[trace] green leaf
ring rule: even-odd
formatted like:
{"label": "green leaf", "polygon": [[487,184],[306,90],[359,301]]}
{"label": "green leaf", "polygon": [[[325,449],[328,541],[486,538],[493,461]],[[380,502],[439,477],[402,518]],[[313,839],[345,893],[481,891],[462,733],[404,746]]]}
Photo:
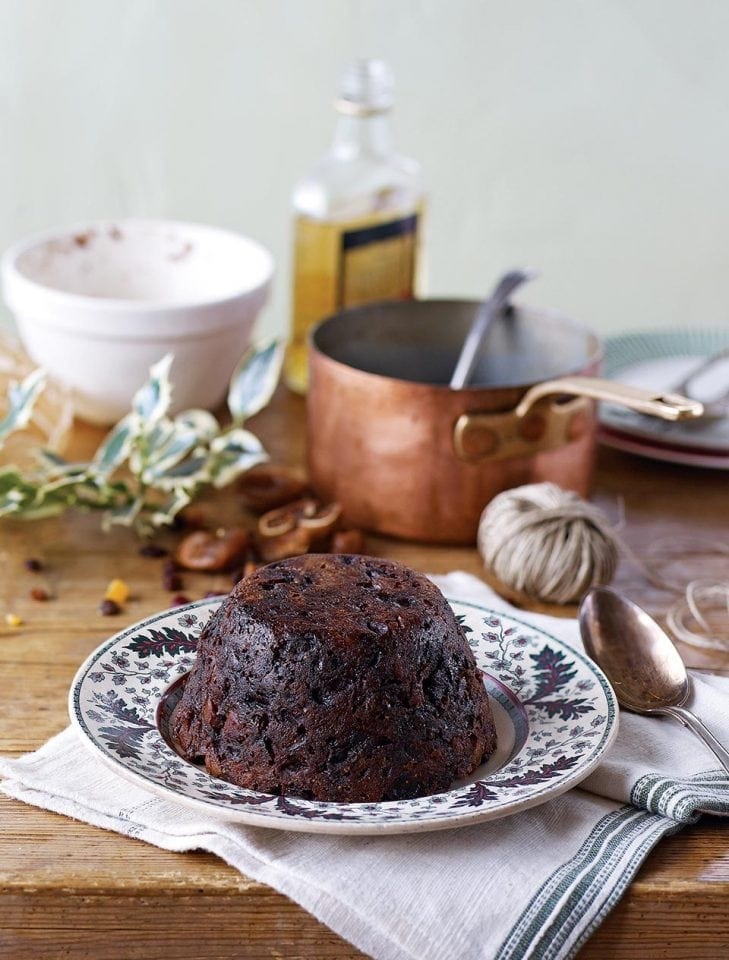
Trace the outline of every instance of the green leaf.
{"label": "green leaf", "polygon": [[235,423],[240,423],[263,409],[271,398],[278,382],[284,355],[284,343],[274,340],[259,348],[253,348],[246,352],[233,375],[228,394],[228,406]]}
{"label": "green leaf", "polygon": [[26,507],[32,503],[35,496],[35,489],[27,490],[20,488],[13,488],[0,495],[0,517],[21,512]]}
{"label": "green leaf", "polygon": [[128,526],[132,526],[144,505],[143,498],[136,498],[132,501],[115,507],[109,510],[105,511],[102,522],[103,529],[108,530],[112,525]]}
{"label": "green leaf", "polygon": [[49,486],[38,489],[32,501],[23,505],[22,512],[18,514],[21,518],[29,520],[40,519],[61,514],[70,506],[76,503],[75,491],[73,487],[69,489],[56,489]]}
{"label": "green leaf", "polygon": [[174,466],[156,478],[155,487],[161,490],[175,490],[179,488],[190,489],[202,483],[206,483],[210,480],[209,463],[209,454],[192,457]]}
{"label": "green leaf", "polygon": [[147,455],[148,465],[142,473],[142,482],[153,486],[158,478],[165,475],[170,469],[179,463],[198,446],[199,438],[195,430],[188,426],[175,422],[166,441],[157,447],[149,450]]}
{"label": "green leaf", "polygon": [[76,475],[69,476],[60,476],[48,481],[38,488],[38,499],[51,492],[56,493],[65,490],[73,493],[79,485],[80,476]]}
{"label": "green leaf", "polygon": [[192,501],[192,495],[186,488],[178,488],[173,491],[172,495],[147,517],[153,529],[162,526],[170,525],[178,513]]}
{"label": "green leaf", "polygon": [[37,369],[24,378],[22,382],[11,381],[8,391],[8,413],[0,422],[0,445],[4,442],[5,438],[14,431],[25,428],[29,423],[35,401],[45,386],[45,371]]}
{"label": "green leaf", "polygon": [[81,462],[71,463],[52,451],[44,449],[37,449],[34,453],[42,468],[47,472],[48,476],[59,477],[80,477],[86,474],[89,467],[88,463]]}
{"label": "green leaf", "polygon": [[128,460],[128,467],[133,474],[140,476],[148,464],[150,451],[167,443],[174,434],[173,422],[167,417],[162,418],[152,425],[145,424],[136,413],[132,415],[138,423],[137,435],[131,449]]}
{"label": "green leaf", "polygon": [[219,489],[228,485],[245,472],[258,464],[265,462],[269,459],[265,452],[258,454],[245,452],[237,455],[230,453],[223,454],[216,462],[212,470],[212,481],[215,487]]}
{"label": "green leaf", "polygon": [[211,413],[205,410],[197,409],[190,409],[179,414],[175,419],[175,424],[183,427],[187,427],[195,431],[201,442],[208,442],[218,435],[220,428],[217,420]]}
{"label": "green leaf", "polygon": [[129,414],[118,423],[110,432],[97,450],[93,460],[90,465],[90,470],[99,477],[106,478],[128,457],[137,435],[138,421],[134,415]]}
{"label": "green leaf", "polygon": [[211,478],[215,488],[221,488],[232,482],[235,478],[254,466],[269,459],[259,439],[253,434],[241,428],[235,428],[217,437],[211,444],[212,457],[210,465]]}
{"label": "green leaf", "polygon": [[168,354],[150,368],[150,376],[147,382],[135,395],[132,402],[132,409],[140,418],[145,426],[151,427],[167,413],[171,398],[171,386],[169,378],[169,372],[173,359],[173,354]]}
{"label": "green leaf", "polygon": [[109,483],[102,478],[86,477],[76,485],[75,492],[76,499],[79,505],[91,509],[102,509],[114,507],[129,502],[133,497],[136,490],[136,484],[133,488],[125,482],[119,482]]}
{"label": "green leaf", "polygon": [[8,467],[0,471],[0,516],[12,514],[25,519],[33,519],[57,514],[76,501],[75,490],[79,479],[63,477],[47,483],[37,483],[24,477],[15,467]]}
{"label": "green leaf", "polygon": [[234,428],[221,434],[212,441],[210,445],[211,451],[216,454],[226,452],[240,452],[259,453],[263,452],[263,447],[261,441],[252,433],[242,428]]}
{"label": "green leaf", "polygon": [[3,495],[14,489],[24,486],[29,486],[17,467],[9,465],[0,469],[0,495]]}
{"label": "green leaf", "polygon": [[[32,519],[60,513],[69,508],[104,511],[104,528],[117,524],[136,527],[138,532],[148,532],[171,523],[175,515],[192,500],[203,485],[224,486],[250,467],[269,458],[258,438],[241,426],[243,419],[258,412],[269,400],[277,382],[283,356],[283,345],[273,342],[246,355],[232,379],[229,395],[234,427],[221,433],[217,419],[207,411],[194,409],[183,412],[172,420],[167,416],[171,395],[169,372],[173,357],[169,354],[151,368],[149,381],[134,396],[131,412],[110,431],[89,463],[71,463],[50,450],[36,450],[38,467],[27,475],[11,465],[0,469],[0,514]],[[9,413],[0,423],[0,439],[29,422],[33,403],[43,385],[43,372],[37,371],[21,383],[13,383],[9,391]]]}
{"label": "green leaf", "polygon": [[[4,497],[0,497],[0,518],[10,516],[20,519],[37,519],[53,514],[42,510],[36,511],[30,508],[29,504],[24,504],[8,496]],[[66,506],[62,504],[54,513],[61,513]]]}

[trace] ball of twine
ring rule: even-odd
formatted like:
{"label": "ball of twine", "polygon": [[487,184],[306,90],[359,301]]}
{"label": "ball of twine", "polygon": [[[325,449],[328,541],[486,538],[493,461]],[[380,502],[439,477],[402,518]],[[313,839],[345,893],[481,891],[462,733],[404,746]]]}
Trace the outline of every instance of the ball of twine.
{"label": "ball of twine", "polygon": [[556,604],[576,603],[592,585],[610,583],[615,573],[619,558],[618,540],[602,510],[572,492],[566,491],[554,484],[546,482],[522,486],[497,495],[483,511],[478,529],[478,547],[486,567],[502,583],[530,598]]}

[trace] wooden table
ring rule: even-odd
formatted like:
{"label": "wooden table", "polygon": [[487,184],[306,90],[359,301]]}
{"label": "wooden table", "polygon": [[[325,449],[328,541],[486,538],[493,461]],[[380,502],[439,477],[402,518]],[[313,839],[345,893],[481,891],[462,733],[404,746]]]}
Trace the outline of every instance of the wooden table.
{"label": "wooden table", "polygon": [[[245,878],[208,853],[174,854],[0,797],[0,958],[90,958],[94,960],[178,958],[354,958],[362,955],[283,896]],[[111,632],[170,604],[159,575],[162,561],[140,558],[134,537],[122,529],[102,535],[97,517],[76,515],[30,524],[5,522],[0,528],[0,601],[24,618],[24,626],[14,632],[0,625],[0,754],[17,755],[36,748],[67,725],[66,694],[78,664]],[[581,960],[653,958],[716,960],[729,951],[729,833],[720,819],[707,819],[662,843],[650,856],[620,904],[580,953]],[[595,498],[614,516],[621,496],[629,523],[623,535],[639,554],[657,536],[695,533],[727,539],[729,532],[729,493],[725,474],[663,465],[604,450],[600,454]],[[252,423],[277,462],[300,463],[303,455],[302,402],[281,390],[272,405]],[[459,569],[481,573],[476,550],[427,547],[372,538],[370,550],[433,573]],[[133,588],[133,598],[116,619],[100,617],[96,607],[110,578],[123,577]],[[650,589],[635,569],[624,563],[617,584],[636,599],[658,610],[667,597]],[[24,570],[23,559],[40,555],[47,561],[54,600],[41,604],[27,597],[38,576]],[[242,521],[240,508],[231,494],[218,494],[207,506],[223,522]],[[728,656],[706,656],[686,647],[681,651],[690,665],[729,673]],[[212,587],[226,586],[226,578],[186,575],[185,593],[196,599]],[[87,453],[98,443],[99,432],[80,427],[75,436],[76,453]]]}

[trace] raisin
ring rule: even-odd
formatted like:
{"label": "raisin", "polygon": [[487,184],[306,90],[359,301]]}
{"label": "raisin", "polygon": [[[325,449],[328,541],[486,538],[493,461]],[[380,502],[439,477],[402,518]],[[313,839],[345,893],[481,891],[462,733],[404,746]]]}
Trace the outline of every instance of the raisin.
{"label": "raisin", "polygon": [[142,546],[138,551],[140,556],[152,558],[158,558],[167,555],[167,549],[159,545],[150,543]]}

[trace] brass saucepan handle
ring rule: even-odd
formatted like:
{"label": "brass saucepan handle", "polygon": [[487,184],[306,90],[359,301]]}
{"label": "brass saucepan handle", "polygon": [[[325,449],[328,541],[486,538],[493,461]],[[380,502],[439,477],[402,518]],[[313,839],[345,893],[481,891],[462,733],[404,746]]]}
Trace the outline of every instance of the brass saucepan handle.
{"label": "brass saucepan handle", "polygon": [[647,390],[600,378],[576,376],[567,377],[538,384],[529,389],[515,409],[516,416],[520,418],[526,415],[539,401],[548,396],[563,395],[581,396],[625,406],[639,412],[672,421],[696,418],[702,416],[703,408],[702,403],[680,395]]}
{"label": "brass saucepan handle", "polygon": [[[625,406],[640,412],[673,421],[695,418],[703,414],[701,403],[682,396],[637,388],[598,378],[575,376],[545,382],[530,388],[515,408],[505,412],[468,412],[458,417],[453,430],[453,446],[458,457],[466,461],[502,460],[522,456],[530,456],[540,451],[556,449],[582,436],[591,429],[594,418],[591,409],[593,400],[602,400]],[[565,395],[573,397],[568,401],[559,403],[546,401]]]}

